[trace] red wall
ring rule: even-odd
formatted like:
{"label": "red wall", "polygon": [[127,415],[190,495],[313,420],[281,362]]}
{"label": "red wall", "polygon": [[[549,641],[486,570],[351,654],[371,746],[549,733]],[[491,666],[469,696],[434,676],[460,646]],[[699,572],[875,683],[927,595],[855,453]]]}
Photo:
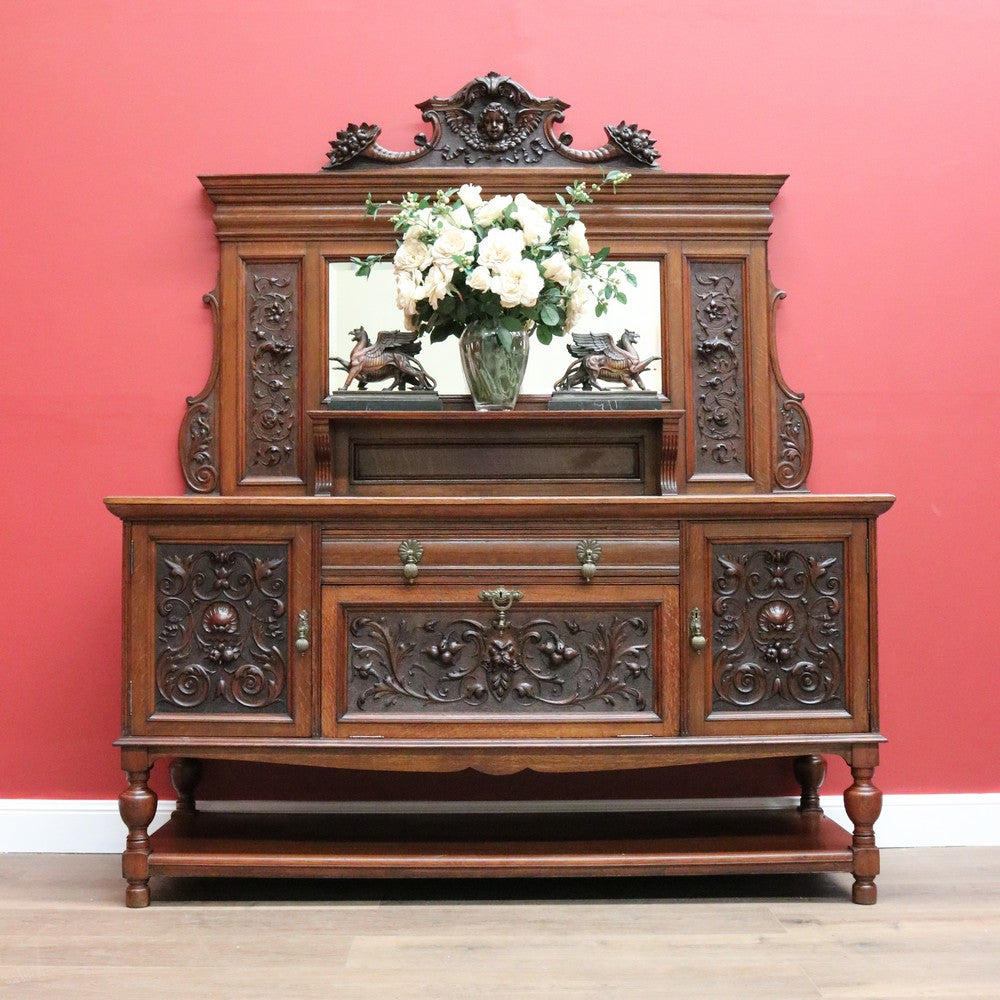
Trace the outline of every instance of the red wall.
{"label": "red wall", "polygon": [[0,797],[107,797],[121,787],[113,741],[119,726],[119,524],[100,505],[103,495],[180,493],[175,441],[185,395],[199,390],[209,366],[210,322],[199,296],[215,284],[216,244],[197,173],[315,171],[336,128],[361,117],[386,123],[386,144],[403,147],[420,125],[411,104],[493,69],[573,103],[566,125],[582,147],[601,142],[600,124],[627,117],[654,131],[667,171],[790,173],[776,206],[771,270],[789,296],[778,314],[783,366],[791,386],[805,391],[817,441],[811,487],[815,492],[892,491],[901,499],[883,522],[880,551],[883,729],[891,738],[879,776],[888,792],[998,791],[997,567],[1000,563],[996,512],[1000,288],[1000,187],[997,183],[1000,6],[994,2],[719,0],[545,3],[510,0],[482,15],[450,0],[422,6],[396,0],[362,3],[173,0],[157,5],[118,0],[15,0],[0,5],[0,128],[3,368],[0,423],[4,467]]}

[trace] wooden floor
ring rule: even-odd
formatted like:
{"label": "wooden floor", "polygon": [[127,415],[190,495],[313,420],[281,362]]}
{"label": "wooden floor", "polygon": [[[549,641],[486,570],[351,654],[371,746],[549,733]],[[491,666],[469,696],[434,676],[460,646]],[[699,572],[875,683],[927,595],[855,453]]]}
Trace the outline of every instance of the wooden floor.
{"label": "wooden floor", "polygon": [[355,1000],[536,1000],[640,998],[852,998],[910,1000],[936,998],[1000,998],[1000,848],[884,850],[879,903],[872,908],[850,904],[850,876],[838,875],[510,881],[310,881],[154,880],[154,903],[148,910],[125,909],[117,857],[106,856],[0,855],[0,998],[227,1000]]}

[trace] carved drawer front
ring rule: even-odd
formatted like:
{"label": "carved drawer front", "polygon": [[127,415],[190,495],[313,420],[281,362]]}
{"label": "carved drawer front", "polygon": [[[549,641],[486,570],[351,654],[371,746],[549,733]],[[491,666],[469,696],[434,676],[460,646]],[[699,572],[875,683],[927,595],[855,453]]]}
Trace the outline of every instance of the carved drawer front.
{"label": "carved drawer front", "polygon": [[515,587],[484,580],[491,586],[440,586],[416,592],[410,587],[324,587],[323,667],[325,728],[337,735],[460,736],[567,734],[676,733],[677,669],[677,587],[630,586],[587,591],[585,598],[577,588],[536,585]]}
{"label": "carved drawer front", "polygon": [[288,735],[309,734],[308,710],[312,659],[308,532],[289,528],[235,527],[229,530],[157,527],[136,530],[134,545],[135,568],[130,588],[132,657],[127,670],[126,725],[133,733],[218,734],[222,725],[228,734],[280,732]]}
{"label": "carved drawer front", "polygon": [[686,645],[689,723],[691,733],[868,731],[869,639],[865,524],[735,524],[691,526],[687,548],[691,563],[685,565],[687,612]]}
{"label": "carved drawer front", "polygon": [[559,526],[530,528],[520,524],[463,524],[456,529],[410,522],[380,524],[378,533],[330,527],[322,535],[322,578],[324,583],[410,582],[418,591],[423,584],[466,580],[470,573],[491,576],[500,569],[522,581],[530,579],[553,583],[597,586],[641,582],[677,582],[679,570],[679,529],[675,521],[641,529],[618,525],[609,533],[607,522],[575,525],[571,533]]}

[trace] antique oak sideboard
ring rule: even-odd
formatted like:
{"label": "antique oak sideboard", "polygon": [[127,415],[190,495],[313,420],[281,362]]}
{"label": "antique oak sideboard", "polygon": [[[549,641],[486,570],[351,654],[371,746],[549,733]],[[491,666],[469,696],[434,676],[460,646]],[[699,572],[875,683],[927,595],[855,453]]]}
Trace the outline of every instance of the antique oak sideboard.
{"label": "antique oak sideboard", "polygon": [[[312,876],[657,874],[729,872],[848,872],[856,903],[875,903],[878,856],[872,827],[879,813],[875,553],[876,520],[893,502],[889,496],[818,496],[805,491],[812,441],[802,400],[782,379],[775,347],[776,290],[766,266],[771,206],[784,177],[671,175],[656,168],[652,139],[637,126],[609,126],[607,146],[579,151],[552,130],[566,106],[490,73],[449,98],[419,104],[434,133],[403,154],[379,146],[377,125],[348,126],[331,145],[330,168],[318,174],[203,177],[221,247],[220,284],[206,299],[214,314],[215,356],[206,387],[189,400],[178,443],[188,496],[107,500],[124,525],[124,643],[121,814],[128,828],[123,864],[128,906],[146,906],[151,874]],[[546,398],[523,396],[513,413],[476,413],[467,398],[445,395],[439,411],[327,407],[334,262],[393,249],[389,223],[365,217],[364,201],[476,182],[486,194],[524,192],[543,203],[577,177],[593,179],[604,162],[632,171],[629,183],[583,210],[592,243],[625,260],[650,262],[657,278],[662,390],[654,408],[621,410],[622,394],[607,393],[602,409],[549,409]],[[204,759],[387,771],[588,772],[779,757],[792,759],[802,802],[789,810],[462,817],[374,816],[345,825],[336,816],[240,815],[198,810],[194,797]],[[841,756],[854,776],[844,798],[853,834],[821,814],[824,755]],[[167,825],[150,836],[157,800],[148,782],[153,763],[168,757],[178,805]],[[559,342],[548,347],[553,381],[567,363]]]}

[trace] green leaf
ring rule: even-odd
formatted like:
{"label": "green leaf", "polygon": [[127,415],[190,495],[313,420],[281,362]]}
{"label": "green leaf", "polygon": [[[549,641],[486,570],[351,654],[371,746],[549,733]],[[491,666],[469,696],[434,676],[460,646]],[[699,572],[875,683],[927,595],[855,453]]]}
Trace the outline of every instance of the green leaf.
{"label": "green leaf", "polygon": [[625,293],[621,291],[616,291],[615,296],[616,301],[622,304],[627,304],[627,297]]}
{"label": "green leaf", "polygon": [[549,327],[554,327],[558,325],[559,321],[559,316],[557,311],[553,306],[546,304],[540,309],[540,317],[543,324]]}
{"label": "green leaf", "polygon": [[600,263],[604,261],[608,256],[610,252],[610,247],[603,247],[594,254],[594,258],[595,262]]}
{"label": "green leaf", "polygon": [[516,332],[522,329],[524,324],[519,318],[508,314],[500,316],[500,326],[506,331]]}
{"label": "green leaf", "polygon": [[607,304],[604,302],[598,302],[598,303],[595,309],[595,315],[599,317],[605,315],[607,311]]}
{"label": "green leaf", "polygon": [[512,340],[511,331],[510,331],[502,326],[497,329],[497,335],[503,349],[509,352],[512,345]]}
{"label": "green leaf", "polygon": [[630,271],[626,270],[625,273],[626,279],[630,285],[636,288],[638,284],[636,275]]}
{"label": "green leaf", "polygon": [[548,326],[539,326],[535,333],[535,337],[541,344],[546,345],[550,344],[553,336],[554,331]]}

